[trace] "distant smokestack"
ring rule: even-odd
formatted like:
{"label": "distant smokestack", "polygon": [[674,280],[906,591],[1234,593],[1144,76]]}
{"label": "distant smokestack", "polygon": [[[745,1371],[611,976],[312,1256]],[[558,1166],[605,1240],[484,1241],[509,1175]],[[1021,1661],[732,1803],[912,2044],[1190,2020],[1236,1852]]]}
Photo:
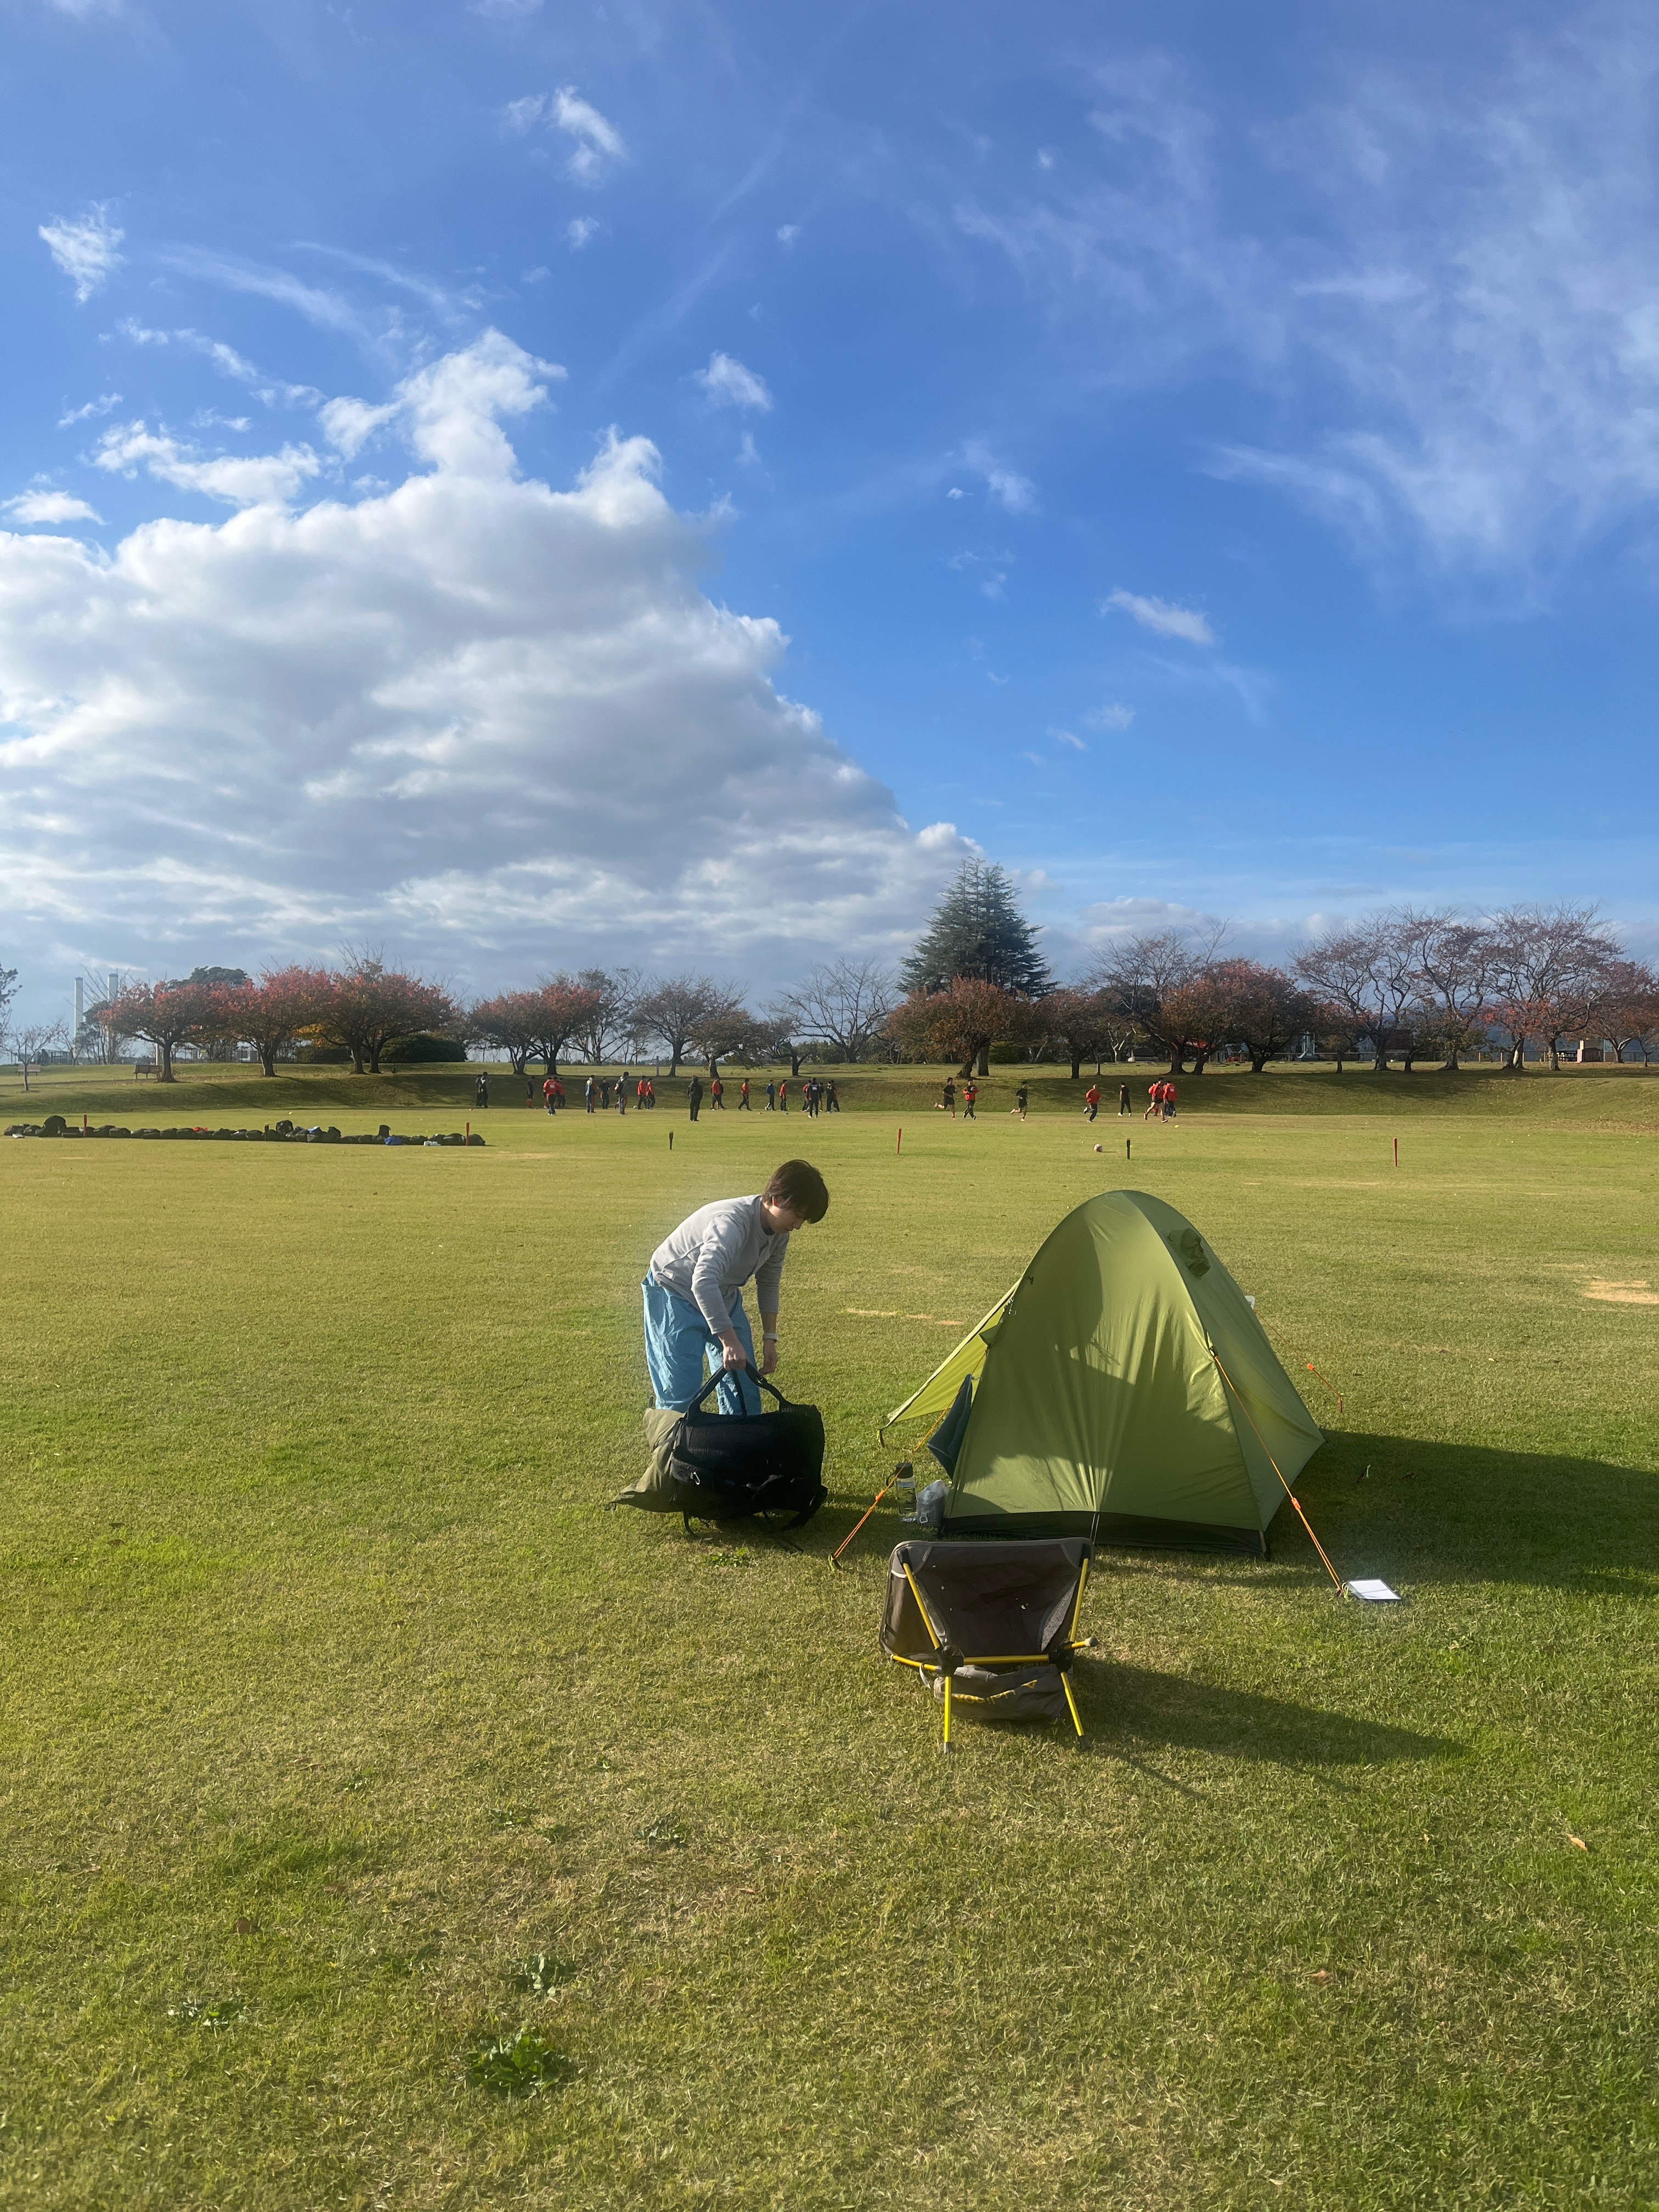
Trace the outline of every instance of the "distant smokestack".
{"label": "distant smokestack", "polygon": [[74,1037],[78,1040],[84,1025],[85,1017],[85,992],[84,979],[77,974],[74,985]]}
{"label": "distant smokestack", "polygon": [[118,994],[119,978],[118,971],[110,971],[108,977],[108,998],[112,1000]]}

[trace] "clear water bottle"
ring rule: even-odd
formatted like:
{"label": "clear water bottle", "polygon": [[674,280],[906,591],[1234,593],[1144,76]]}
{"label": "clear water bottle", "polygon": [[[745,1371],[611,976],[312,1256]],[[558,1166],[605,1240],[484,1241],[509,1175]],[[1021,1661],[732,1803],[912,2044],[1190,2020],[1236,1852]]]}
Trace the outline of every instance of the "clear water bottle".
{"label": "clear water bottle", "polygon": [[951,1486],[945,1480],[935,1480],[917,1492],[914,1518],[916,1524],[928,1534],[937,1534],[942,1525],[944,1512]]}
{"label": "clear water bottle", "polygon": [[904,1522],[912,1522],[915,1519],[917,1492],[917,1479],[913,1469],[907,1467],[894,1476],[893,1487],[900,1519]]}

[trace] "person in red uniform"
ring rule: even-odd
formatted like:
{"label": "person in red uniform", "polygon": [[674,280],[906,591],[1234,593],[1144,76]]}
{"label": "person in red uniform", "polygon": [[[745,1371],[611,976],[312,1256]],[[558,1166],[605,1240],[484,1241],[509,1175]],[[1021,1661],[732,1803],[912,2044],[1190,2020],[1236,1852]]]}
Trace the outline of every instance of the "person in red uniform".
{"label": "person in red uniform", "polygon": [[1100,1093],[1097,1085],[1091,1084],[1085,1094],[1085,1102],[1086,1120],[1091,1122],[1094,1121],[1097,1115],[1100,1102]]}

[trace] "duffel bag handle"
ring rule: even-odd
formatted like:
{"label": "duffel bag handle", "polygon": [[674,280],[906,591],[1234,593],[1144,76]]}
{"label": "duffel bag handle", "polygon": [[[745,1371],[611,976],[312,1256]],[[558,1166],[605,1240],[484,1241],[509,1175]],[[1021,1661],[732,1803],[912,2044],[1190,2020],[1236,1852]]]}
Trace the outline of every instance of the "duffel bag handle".
{"label": "duffel bag handle", "polygon": [[730,1376],[744,1375],[761,1389],[769,1392],[776,1401],[780,1410],[786,1408],[790,1403],[770,1381],[749,1364],[741,1369],[732,1370],[718,1369],[712,1374],[686,1412],[701,1412],[710,1393]]}

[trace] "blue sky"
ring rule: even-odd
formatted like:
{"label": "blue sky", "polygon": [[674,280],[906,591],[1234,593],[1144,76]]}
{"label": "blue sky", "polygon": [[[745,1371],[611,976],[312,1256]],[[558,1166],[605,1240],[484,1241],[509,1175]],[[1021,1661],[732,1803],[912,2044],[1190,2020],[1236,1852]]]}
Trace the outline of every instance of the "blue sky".
{"label": "blue sky", "polygon": [[1269,951],[1316,921],[1397,898],[1468,903],[1591,896],[1647,944],[1659,394],[1653,19],[1637,9],[1280,9],[1265,27],[1226,7],[896,7],[190,4],[9,0],[0,88],[0,252],[11,314],[0,432],[0,957],[54,1003],[76,969],[313,957],[367,942],[480,987],[598,958],[708,967],[770,988],[829,951],[897,947],[970,844],[1018,870],[1064,969],[1121,928],[1216,914]]}

